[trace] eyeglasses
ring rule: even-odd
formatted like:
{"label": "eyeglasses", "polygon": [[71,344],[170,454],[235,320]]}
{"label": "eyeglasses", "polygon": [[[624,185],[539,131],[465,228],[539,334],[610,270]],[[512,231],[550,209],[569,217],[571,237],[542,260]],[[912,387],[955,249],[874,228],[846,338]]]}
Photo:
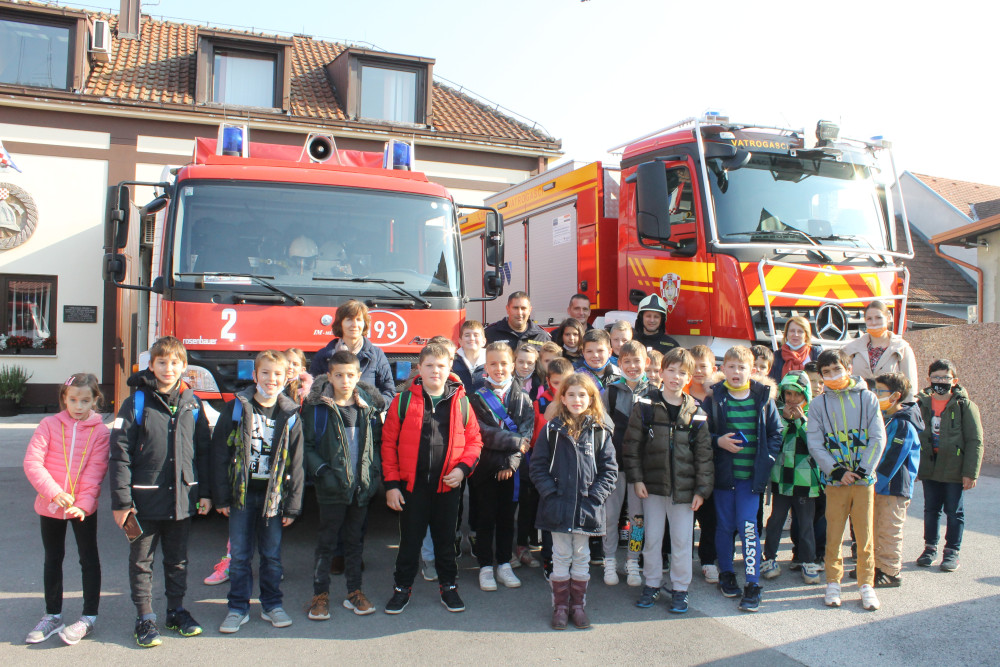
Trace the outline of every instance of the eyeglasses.
{"label": "eyeglasses", "polygon": [[880,389],[876,388],[874,391],[875,394],[881,396],[886,395],[890,395],[895,392],[889,389]]}
{"label": "eyeglasses", "polygon": [[953,380],[953,376],[949,375],[947,376],[930,376],[930,380],[933,382],[949,382]]}

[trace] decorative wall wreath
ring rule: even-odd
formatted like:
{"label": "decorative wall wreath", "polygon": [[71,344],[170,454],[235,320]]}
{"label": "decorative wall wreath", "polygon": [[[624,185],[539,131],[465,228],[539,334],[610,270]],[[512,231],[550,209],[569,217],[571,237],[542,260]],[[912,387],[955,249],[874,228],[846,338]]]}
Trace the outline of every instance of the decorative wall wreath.
{"label": "decorative wall wreath", "polygon": [[37,226],[37,220],[38,214],[36,205],[30,194],[24,189],[12,183],[0,182],[0,250],[8,250],[19,246],[27,241]]}

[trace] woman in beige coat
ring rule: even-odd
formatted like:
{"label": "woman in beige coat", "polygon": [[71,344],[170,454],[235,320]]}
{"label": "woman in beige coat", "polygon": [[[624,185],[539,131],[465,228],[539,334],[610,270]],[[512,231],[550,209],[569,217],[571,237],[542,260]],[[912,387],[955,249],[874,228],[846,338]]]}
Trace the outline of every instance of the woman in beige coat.
{"label": "woman in beige coat", "polygon": [[[892,317],[888,307],[882,301],[871,301],[865,311],[866,333],[844,346],[844,350],[851,358],[853,375],[859,375],[869,382],[870,387],[874,387],[874,379],[883,373],[896,372],[904,374],[909,380],[913,388],[919,387],[915,356],[909,344],[899,335],[893,333],[891,327]],[[903,399],[909,402],[913,400],[914,392]]]}

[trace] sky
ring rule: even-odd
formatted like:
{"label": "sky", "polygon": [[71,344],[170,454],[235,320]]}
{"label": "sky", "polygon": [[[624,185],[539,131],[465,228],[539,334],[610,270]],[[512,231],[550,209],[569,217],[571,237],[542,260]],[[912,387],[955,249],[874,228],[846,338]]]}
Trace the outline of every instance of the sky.
{"label": "sky", "polygon": [[[1000,170],[989,146],[993,120],[1000,115],[996,43],[1000,4],[985,2],[914,3],[883,0],[824,2],[795,1],[543,0],[371,0],[362,3],[337,0],[290,0],[276,4],[233,0],[143,0],[142,13],[191,22],[238,26],[265,32],[302,33],[339,42],[369,43],[388,51],[436,58],[433,72],[539,124],[562,142],[565,158],[586,162],[608,159],[607,149],[711,108],[725,111],[733,121],[812,129],[820,118],[840,122],[842,136],[860,138],[881,135],[892,141],[898,170],[1000,185]],[[116,0],[86,0],[62,5],[119,10]]]}

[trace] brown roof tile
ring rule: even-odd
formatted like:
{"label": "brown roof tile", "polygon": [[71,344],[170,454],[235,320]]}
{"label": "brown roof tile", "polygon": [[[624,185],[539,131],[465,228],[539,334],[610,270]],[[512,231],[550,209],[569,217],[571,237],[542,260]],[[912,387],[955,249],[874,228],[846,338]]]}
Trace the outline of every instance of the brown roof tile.
{"label": "brown roof tile", "polygon": [[918,174],[913,175],[943,197],[964,214],[972,218],[972,212],[969,205],[992,200],[1000,199],[1000,186],[990,185],[940,177]]}
{"label": "brown roof tile", "polygon": [[[959,268],[952,263],[938,256],[931,245],[912,229],[911,225],[911,233],[914,249],[914,259],[902,260],[910,272],[909,301],[915,305],[919,303],[942,303],[972,305],[977,304],[977,293],[976,286],[969,282]],[[903,228],[897,220],[897,239],[903,239]]]}
{"label": "brown roof tile", "polygon": [[[143,15],[140,27],[141,40],[122,40],[117,37],[117,15],[92,12],[91,17],[110,21],[114,49],[110,63],[94,63],[85,88],[85,94],[137,103],[195,105],[197,41],[198,25],[156,20]],[[546,149],[558,148],[560,143],[536,127],[530,127],[461,91],[435,82],[433,96],[433,131],[472,136],[482,139],[542,145]],[[340,44],[300,36],[292,37],[290,95],[290,112],[293,117],[344,122],[348,119],[324,68],[346,47]],[[213,33],[260,36],[254,33],[213,29]]]}

